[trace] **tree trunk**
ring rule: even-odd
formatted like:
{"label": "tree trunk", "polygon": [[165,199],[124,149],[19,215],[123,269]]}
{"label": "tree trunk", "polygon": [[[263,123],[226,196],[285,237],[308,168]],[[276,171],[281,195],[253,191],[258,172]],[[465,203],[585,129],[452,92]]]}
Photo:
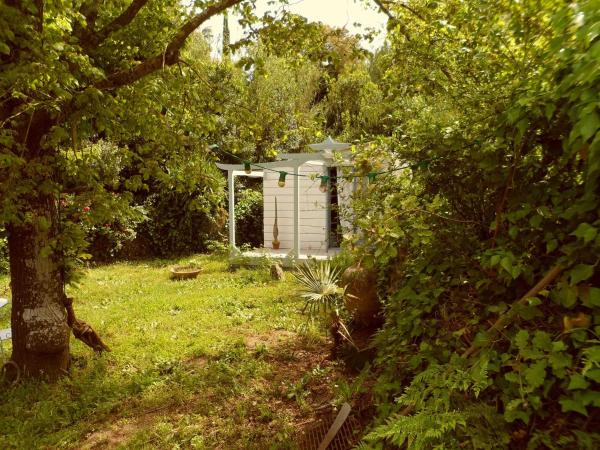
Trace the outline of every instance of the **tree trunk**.
{"label": "tree trunk", "polygon": [[69,365],[69,347],[70,329],[67,323],[67,316],[64,304],[64,275],[58,260],[54,256],[55,240],[58,221],[56,205],[52,196],[42,194],[34,200],[29,201],[25,220],[20,224],[7,226],[10,262],[12,299],[12,314],[11,318],[13,347],[12,361],[18,365],[22,376],[53,380],[66,373]]}

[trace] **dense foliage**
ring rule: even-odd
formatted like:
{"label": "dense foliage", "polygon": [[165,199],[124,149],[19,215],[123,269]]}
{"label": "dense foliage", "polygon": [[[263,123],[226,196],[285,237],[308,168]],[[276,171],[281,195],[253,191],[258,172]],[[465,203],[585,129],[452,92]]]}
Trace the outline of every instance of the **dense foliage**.
{"label": "dense foliage", "polygon": [[600,444],[598,413],[600,405],[600,281],[598,269],[600,250],[600,102],[600,2],[592,0],[566,5],[559,1],[421,1],[381,2],[391,18],[389,24],[390,49],[375,59],[391,117],[372,157],[406,162],[413,168],[397,176],[381,176],[365,190],[355,204],[355,217],[360,228],[350,249],[366,264],[379,268],[387,323],[376,339],[379,353],[375,368],[377,374],[378,424],[364,441],[363,448],[388,448],[408,442],[410,448],[597,448]]}
{"label": "dense foliage", "polygon": [[237,186],[235,209],[236,225],[235,224],[236,238],[236,244],[239,246],[250,246],[254,248],[262,247],[264,240],[263,201],[262,182],[257,186],[246,186],[242,184]]}
{"label": "dense foliage", "polygon": [[9,265],[8,254],[8,250],[7,243],[4,230],[0,230],[0,275],[8,272]]}

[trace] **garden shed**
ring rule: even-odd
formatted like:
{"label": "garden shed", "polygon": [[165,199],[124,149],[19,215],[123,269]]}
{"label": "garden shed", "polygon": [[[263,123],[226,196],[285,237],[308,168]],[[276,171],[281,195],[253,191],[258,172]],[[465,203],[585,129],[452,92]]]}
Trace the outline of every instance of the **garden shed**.
{"label": "garden shed", "polygon": [[[351,165],[350,144],[337,142],[329,137],[322,142],[310,145],[312,153],[299,153],[281,154],[277,161],[257,164],[246,162],[242,164],[216,164],[221,169],[228,172],[229,209],[229,237],[232,254],[253,257],[267,256],[290,260],[313,258],[324,259],[336,254],[339,250],[343,230],[348,229],[350,225],[347,220],[351,195],[356,190],[358,181],[355,177],[346,181],[342,176],[343,167]],[[234,179],[238,176],[262,177],[263,181],[263,228],[264,242],[262,248],[241,253],[235,243],[235,214]],[[279,245],[274,245],[274,227],[276,228]]]}

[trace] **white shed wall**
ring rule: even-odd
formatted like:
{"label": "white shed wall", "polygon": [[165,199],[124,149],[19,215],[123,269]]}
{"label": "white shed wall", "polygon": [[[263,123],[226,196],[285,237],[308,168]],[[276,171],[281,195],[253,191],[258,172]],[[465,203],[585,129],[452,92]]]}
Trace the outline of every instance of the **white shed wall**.
{"label": "white shed wall", "polygon": [[[273,238],[273,227],[275,216],[275,197],[277,197],[278,209],[278,223],[280,247],[284,249],[293,249],[294,227],[294,183],[300,182],[300,216],[299,225],[301,250],[324,250],[328,249],[327,234],[327,195],[319,190],[320,179],[316,178],[312,181],[310,177],[296,177],[292,175],[293,167],[279,169],[289,173],[286,178],[286,185],[282,188],[278,186],[279,173],[265,170],[263,180],[264,208],[264,247],[271,247]],[[306,163],[300,167],[300,173],[308,175],[315,174],[320,175],[324,173],[324,166],[310,163]]]}

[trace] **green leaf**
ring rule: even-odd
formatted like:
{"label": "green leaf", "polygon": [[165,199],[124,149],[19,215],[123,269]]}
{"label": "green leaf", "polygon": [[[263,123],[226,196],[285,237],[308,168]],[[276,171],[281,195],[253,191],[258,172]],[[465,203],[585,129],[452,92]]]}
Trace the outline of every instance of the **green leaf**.
{"label": "green leaf", "polygon": [[9,53],[10,55],[10,50],[9,46],[5,43],[4,42],[0,42],[0,53],[8,55]]}
{"label": "green leaf", "polygon": [[594,266],[590,265],[582,264],[577,264],[570,272],[570,276],[571,284],[573,285],[577,284],[582,281],[586,280],[592,276],[594,271]]}
{"label": "green leaf", "polygon": [[559,302],[563,306],[570,309],[576,304],[578,296],[577,288],[570,286],[563,282],[561,288],[554,292],[553,295],[554,300]]}
{"label": "green leaf", "polygon": [[474,338],[473,343],[475,345],[479,347],[482,347],[488,344],[490,340],[490,334],[485,331],[479,331]]}
{"label": "green leaf", "polygon": [[513,422],[518,419],[522,420],[526,424],[529,420],[529,413],[519,408],[525,403],[522,399],[514,399],[507,403],[504,414],[504,417],[507,422]]}
{"label": "green leaf", "polygon": [[514,311],[522,318],[525,320],[531,320],[536,317],[540,317],[544,315],[543,314],[540,309],[535,306],[524,305],[520,304],[516,304],[514,307]]}
{"label": "green leaf", "polygon": [[518,266],[513,264],[513,259],[507,256],[505,256],[500,262],[501,267],[507,271],[511,276],[515,280],[519,275],[521,271],[519,267]]}
{"label": "green leaf", "polygon": [[572,390],[585,389],[589,387],[589,381],[585,380],[584,376],[578,373],[575,374],[571,376],[570,382],[568,386],[568,390]]}
{"label": "green leaf", "polygon": [[563,412],[574,411],[587,416],[587,411],[585,407],[581,402],[571,399],[564,399],[559,401]]}
{"label": "green leaf", "polygon": [[544,383],[546,375],[546,371],[547,363],[543,360],[539,360],[527,368],[526,368],[524,372],[525,378],[528,384],[530,389],[533,390],[539,387]]}
{"label": "green leaf", "polygon": [[558,241],[557,239],[553,239],[549,241],[548,241],[546,245],[546,252],[549,253],[553,252],[558,246]]}
{"label": "green leaf", "polygon": [[600,369],[593,369],[585,371],[585,377],[597,383],[600,383]]}
{"label": "green leaf", "polygon": [[521,330],[516,334],[515,339],[515,343],[519,349],[522,349],[528,346],[529,340],[529,335],[528,331],[524,330]]}
{"label": "green leaf", "polygon": [[582,137],[584,141],[595,135],[596,131],[600,128],[600,119],[597,113],[594,111],[584,117],[579,123],[580,132]]}
{"label": "green leaf", "polygon": [[535,331],[534,336],[532,340],[532,344],[537,348],[541,350],[550,351],[552,348],[552,343],[550,335],[548,333],[541,331]]}
{"label": "green leaf", "polygon": [[563,379],[566,375],[566,369],[570,367],[572,363],[572,359],[570,355],[560,352],[557,352],[548,354],[548,360],[553,371],[556,376]]}
{"label": "green leaf", "polygon": [[591,241],[596,237],[598,229],[587,223],[581,223],[577,228],[571,235],[575,236],[583,240],[585,244]]}
{"label": "green leaf", "polygon": [[589,302],[591,306],[600,307],[600,288],[593,287],[589,289]]}

